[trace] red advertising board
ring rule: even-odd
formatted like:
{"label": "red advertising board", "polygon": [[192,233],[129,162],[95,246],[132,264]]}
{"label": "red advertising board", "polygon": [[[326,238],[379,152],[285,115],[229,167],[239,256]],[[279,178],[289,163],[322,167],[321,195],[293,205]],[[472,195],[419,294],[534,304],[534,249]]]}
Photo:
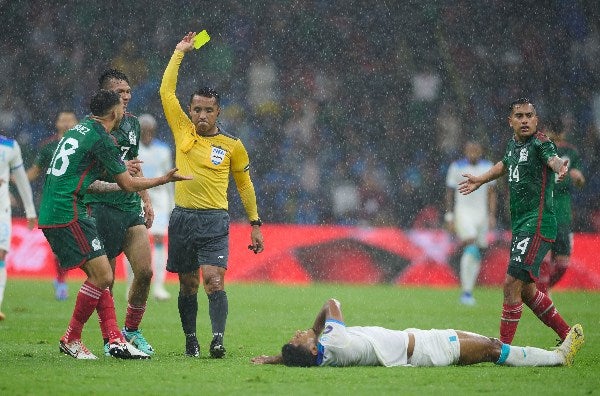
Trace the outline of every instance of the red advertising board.
{"label": "red advertising board", "polygon": [[[368,284],[385,283],[442,287],[452,287],[458,285],[457,257],[459,253],[455,242],[444,230],[403,230],[396,228],[372,228],[345,226],[264,225],[262,229],[265,239],[265,252],[256,255],[246,248],[250,242],[250,227],[246,224],[232,224],[230,231],[230,256],[227,277],[228,282],[268,282],[298,284],[314,282],[335,282]],[[14,219],[12,245],[7,260],[8,276],[21,277],[52,278],[55,272],[53,256],[40,229],[28,230],[24,219]],[[574,240],[574,251],[570,268],[556,287],[592,290],[600,290],[600,262],[595,257],[595,248],[600,246],[600,234],[576,234]],[[485,285],[500,285],[505,275],[508,258],[510,235],[507,231],[489,235],[490,246],[484,254],[478,283]],[[123,278],[124,274],[121,255],[118,260],[117,278]],[[70,277],[83,278],[83,272],[77,269],[69,273]],[[175,274],[169,274],[168,279],[175,280]]]}

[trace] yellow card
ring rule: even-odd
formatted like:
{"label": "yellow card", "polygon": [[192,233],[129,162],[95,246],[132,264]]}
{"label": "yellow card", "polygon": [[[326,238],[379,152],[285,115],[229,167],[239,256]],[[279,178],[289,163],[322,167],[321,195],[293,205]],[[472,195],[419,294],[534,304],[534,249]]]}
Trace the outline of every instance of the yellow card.
{"label": "yellow card", "polygon": [[210,37],[206,30],[203,30],[195,36],[194,41],[194,49],[198,49],[208,42],[210,39]]}

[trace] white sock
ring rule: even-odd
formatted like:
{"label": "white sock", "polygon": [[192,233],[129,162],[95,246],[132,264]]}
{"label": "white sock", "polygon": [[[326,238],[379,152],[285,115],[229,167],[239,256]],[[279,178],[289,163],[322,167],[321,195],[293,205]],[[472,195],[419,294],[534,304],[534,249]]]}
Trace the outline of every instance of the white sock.
{"label": "white sock", "polygon": [[510,350],[508,356],[505,361],[504,364],[508,366],[555,366],[564,364],[564,357],[559,353],[555,351],[550,351],[534,347],[528,347],[510,346]]}
{"label": "white sock", "polygon": [[1,308],[4,296],[5,289],[7,281],[7,272],[6,268],[2,262],[0,269],[0,308]]}
{"label": "white sock", "polygon": [[165,247],[163,243],[158,243],[154,245],[154,249],[152,255],[152,261],[154,264],[154,286],[159,288],[163,288],[165,283],[166,275],[166,260]]}
{"label": "white sock", "polygon": [[476,283],[480,270],[481,261],[479,257],[479,249],[473,245],[468,245],[465,249],[461,257],[460,264],[460,279],[463,292],[472,293]]}

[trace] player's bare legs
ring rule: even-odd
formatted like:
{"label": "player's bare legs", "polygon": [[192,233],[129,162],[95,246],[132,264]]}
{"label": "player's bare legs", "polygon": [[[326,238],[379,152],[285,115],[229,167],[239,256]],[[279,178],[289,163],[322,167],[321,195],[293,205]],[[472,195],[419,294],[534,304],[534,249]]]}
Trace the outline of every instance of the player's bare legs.
{"label": "player's bare legs", "polygon": [[151,248],[146,227],[143,225],[139,225],[128,228],[124,245],[124,252],[131,266],[134,276],[129,295],[128,303],[138,306],[146,304],[150,289],[153,272],[151,262]]}
{"label": "player's bare legs", "polygon": [[534,282],[527,283],[508,274],[507,273],[504,284],[504,297],[503,308],[500,327],[500,341],[507,344],[511,344],[515,334],[522,312],[523,303],[525,303],[542,322],[555,331],[562,341],[565,339],[570,329],[570,327],[561,316],[549,296],[539,291]]}
{"label": "player's bare legs", "polygon": [[483,336],[478,334],[461,331],[457,331],[460,344],[460,355],[458,364],[465,365],[487,362],[512,366],[553,366],[569,364],[567,357],[572,361],[574,355],[579,349],[583,342],[583,333],[581,333],[581,342],[573,347],[565,345],[563,349],[559,349],[555,351],[550,351],[533,347],[522,347],[503,344],[500,340]]}
{"label": "player's bare legs", "polygon": [[127,311],[125,321],[125,325],[122,332],[126,340],[142,351],[150,355],[154,354],[154,350],[142,334],[139,327],[146,309],[146,304],[150,289],[152,277],[151,248],[148,233],[145,225],[137,225],[129,228],[126,234],[123,247],[124,252],[130,264],[134,277],[129,291]]}
{"label": "player's bare legs", "polygon": [[502,343],[500,340],[483,336],[475,333],[461,331],[457,331],[460,344],[460,351],[459,364],[464,365],[474,364],[484,362],[497,362],[501,355]]}

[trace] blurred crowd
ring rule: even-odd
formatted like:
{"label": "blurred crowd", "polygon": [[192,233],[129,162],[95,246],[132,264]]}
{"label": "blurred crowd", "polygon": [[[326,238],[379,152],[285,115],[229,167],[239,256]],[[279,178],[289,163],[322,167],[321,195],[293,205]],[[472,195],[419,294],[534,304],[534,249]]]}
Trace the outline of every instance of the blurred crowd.
{"label": "blurred crowd", "polygon": [[[308,0],[196,1],[167,0],[154,3],[127,0],[98,2],[31,0],[15,2],[0,1],[0,74],[0,130],[20,141],[27,166],[32,162],[38,143],[53,133],[54,118],[59,110],[72,109],[82,118],[101,71],[109,67],[121,68],[130,78],[134,95],[128,109],[135,114],[152,113],[159,121],[159,137],[168,142],[172,140],[163,115],[158,90],[163,71],[176,44],[186,32],[207,29],[212,40],[182,64],[177,93],[184,104],[197,86],[212,86],[222,94],[221,125],[226,131],[242,138],[250,154],[261,216],[267,222],[310,224],[362,224],[367,226],[438,227],[442,224],[445,173],[451,161],[459,158],[466,139],[483,141],[489,160],[500,161],[511,133],[507,121],[509,102],[525,95],[536,104],[540,118],[560,120],[571,142],[580,149],[588,184],[575,194],[575,231],[600,231],[600,183],[596,177],[600,164],[600,13],[596,0],[567,0],[510,2],[497,0],[400,1]],[[243,221],[245,215],[238,199],[232,199],[231,218]],[[509,228],[508,209],[500,205],[499,227]],[[500,195],[507,191],[500,182]]]}

